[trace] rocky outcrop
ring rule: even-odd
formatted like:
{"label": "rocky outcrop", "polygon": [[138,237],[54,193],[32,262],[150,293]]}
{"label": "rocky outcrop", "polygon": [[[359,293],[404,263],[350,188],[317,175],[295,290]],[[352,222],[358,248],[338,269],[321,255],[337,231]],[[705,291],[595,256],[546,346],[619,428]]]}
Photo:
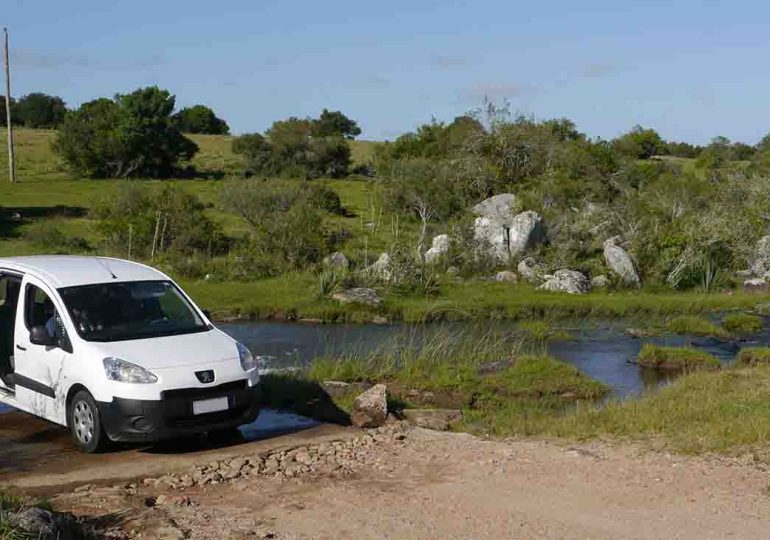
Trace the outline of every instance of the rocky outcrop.
{"label": "rocky outcrop", "polygon": [[387,387],[383,384],[377,384],[367,390],[358,396],[355,400],[351,417],[351,422],[354,426],[364,428],[375,428],[383,425],[387,419]]}
{"label": "rocky outcrop", "polygon": [[474,236],[479,248],[499,263],[505,263],[519,256],[527,250],[544,241],[545,237],[545,230],[542,217],[537,212],[527,211],[514,215],[516,197],[512,194],[500,194],[483,201],[471,209],[478,216],[474,222]]}
{"label": "rocky outcrop", "polygon": [[341,252],[337,251],[325,257],[322,262],[323,266],[330,269],[337,271],[344,271],[348,270],[349,266],[349,262],[346,256]]}
{"label": "rocky outcrop", "polygon": [[404,418],[410,423],[418,427],[438,431],[447,431],[462,419],[462,411],[457,409],[405,409],[402,413]]}
{"label": "rocky outcrop", "polygon": [[519,280],[517,274],[511,271],[502,271],[498,272],[495,276],[495,281],[502,282],[506,282],[515,283]]}
{"label": "rocky outcrop", "polygon": [[519,274],[527,281],[534,284],[541,284],[544,280],[544,273],[541,268],[538,268],[534,260],[530,257],[524,257],[518,264],[517,269]]}
{"label": "rocky outcrop", "polygon": [[639,287],[641,282],[632,260],[626,251],[621,247],[617,245],[617,236],[604,241],[604,258],[607,265],[611,271],[618,275],[624,284],[635,287]]}
{"label": "rocky outcrop", "polygon": [[426,263],[434,263],[444,254],[448,251],[450,243],[449,235],[445,234],[441,234],[436,236],[433,238],[431,248],[424,253],[424,259]]}
{"label": "rocky outcrop", "polygon": [[555,272],[554,275],[549,277],[546,282],[541,285],[538,289],[553,292],[563,292],[571,294],[583,294],[590,291],[590,283],[587,277],[583,274],[577,271],[566,269],[560,269]]}
{"label": "rocky outcrop", "polygon": [[351,303],[355,303],[373,306],[379,306],[382,302],[382,300],[374,289],[358,287],[358,288],[343,289],[332,294],[331,298],[343,304]]}

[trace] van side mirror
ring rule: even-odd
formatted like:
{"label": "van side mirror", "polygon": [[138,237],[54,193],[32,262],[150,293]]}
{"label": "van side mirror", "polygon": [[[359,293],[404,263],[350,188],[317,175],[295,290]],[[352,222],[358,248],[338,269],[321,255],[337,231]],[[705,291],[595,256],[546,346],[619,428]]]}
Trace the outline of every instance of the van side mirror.
{"label": "van side mirror", "polygon": [[57,342],[56,338],[49,335],[45,327],[46,326],[38,325],[30,328],[30,341],[32,344],[46,346],[56,346]]}

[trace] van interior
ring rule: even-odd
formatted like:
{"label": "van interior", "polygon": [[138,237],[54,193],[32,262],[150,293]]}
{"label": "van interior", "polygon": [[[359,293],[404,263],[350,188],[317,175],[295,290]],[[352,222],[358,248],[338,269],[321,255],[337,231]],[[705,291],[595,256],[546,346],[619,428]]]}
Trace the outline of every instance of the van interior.
{"label": "van interior", "polygon": [[21,286],[21,279],[14,275],[0,274],[0,385],[10,389],[15,389],[14,378],[14,332],[17,308]]}

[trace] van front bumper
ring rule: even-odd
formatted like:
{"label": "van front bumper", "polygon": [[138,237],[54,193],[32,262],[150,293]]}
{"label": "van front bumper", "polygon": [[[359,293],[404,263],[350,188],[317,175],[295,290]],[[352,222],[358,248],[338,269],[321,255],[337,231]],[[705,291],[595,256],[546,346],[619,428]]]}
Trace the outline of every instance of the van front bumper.
{"label": "van front bumper", "polygon": [[[112,402],[97,402],[102,423],[106,433],[111,440],[133,442],[154,441],[207,432],[231,429],[255,420],[259,413],[259,392],[257,386],[249,387],[247,380],[242,380],[223,384],[208,388],[191,388],[163,391],[160,400],[138,400],[122,398],[114,398]],[[225,397],[228,401],[228,410],[195,415],[193,411],[193,402]]]}

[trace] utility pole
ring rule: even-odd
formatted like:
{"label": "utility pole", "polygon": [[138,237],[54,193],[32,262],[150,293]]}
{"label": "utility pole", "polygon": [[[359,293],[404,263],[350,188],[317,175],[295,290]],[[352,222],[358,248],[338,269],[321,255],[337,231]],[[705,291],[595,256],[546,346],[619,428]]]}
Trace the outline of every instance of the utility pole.
{"label": "utility pole", "polygon": [[13,137],[11,113],[11,92],[10,69],[9,57],[8,34],[7,28],[3,26],[4,38],[4,63],[6,79],[6,97],[5,101],[6,107],[7,136],[8,152],[9,176],[10,182],[15,182],[15,171],[14,154]]}

